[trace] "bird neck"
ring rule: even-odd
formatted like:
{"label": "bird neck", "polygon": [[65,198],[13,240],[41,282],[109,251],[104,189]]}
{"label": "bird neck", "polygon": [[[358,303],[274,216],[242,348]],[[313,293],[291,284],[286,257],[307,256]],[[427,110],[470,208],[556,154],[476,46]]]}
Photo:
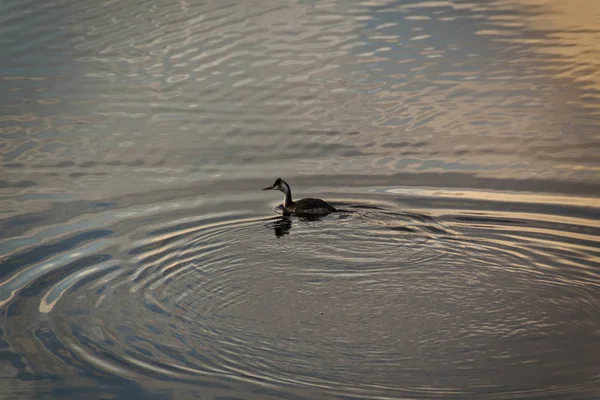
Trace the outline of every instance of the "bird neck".
{"label": "bird neck", "polygon": [[291,190],[288,184],[284,182],[281,183],[282,191],[284,194],[284,200],[283,207],[286,208],[292,204],[293,203],[292,198]]}

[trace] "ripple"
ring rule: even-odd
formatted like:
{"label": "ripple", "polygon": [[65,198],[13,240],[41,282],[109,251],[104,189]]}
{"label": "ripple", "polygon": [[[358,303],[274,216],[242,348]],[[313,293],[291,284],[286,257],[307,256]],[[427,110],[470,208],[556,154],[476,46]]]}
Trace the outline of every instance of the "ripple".
{"label": "ripple", "polygon": [[[101,2],[6,0],[0,2],[0,35],[3,39],[0,116],[0,357],[5,363],[0,375],[16,397],[257,398],[591,398],[597,394],[599,329],[598,133],[599,118],[597,5],[530,0],[450,1],[379,0],[359,1],[248,1],[210,2],[126,0]],[[314,220],[265,216],[273,205],[254,192],[273,172],[294,178],[294,187],[338,201],[351,212]]]}
{"label": "ripple", "polygon": [[[599,241],[597,229],[566,218],[561,223],[516,212],[457,212],[400,210],[385,203],[345,202],[350,212],[313,220],[262,216],[252,212],[201,213],[144,225],[128,235],[133,239],[120,245],[112,241],[113,229],[66,236],[54,245],[34,246],[10,257],[15,267],[0,284],[7,319],[5,338],[15,341],[19,315],[27,315],[39,342],[55,359],[74,360],[107,373],[138,380],[144,377],[190,384],[226,393],[246,385],[262,393],[296,394],[310,399],[312,393],[365,398],[411,396],[430,398],[453,397],[476,393],[483,396],[532,397],[583,390],[599,383],[579,365],[577,378],[565,372],[576,366],[553,349],[570,349],[592,365],[598,361],[587,348],[598,341]],[[555,385],[542,391],[527,383],[551,379]],[[479,384],[461,383],[458,377],[466,371]],[[149,213],[119,211],[118,215],[136,218]],[[426,376],[438,376],[433,384]],[[287,232],[277,235],[282,225]],[[485,373],[490,367],[499,373]]]}

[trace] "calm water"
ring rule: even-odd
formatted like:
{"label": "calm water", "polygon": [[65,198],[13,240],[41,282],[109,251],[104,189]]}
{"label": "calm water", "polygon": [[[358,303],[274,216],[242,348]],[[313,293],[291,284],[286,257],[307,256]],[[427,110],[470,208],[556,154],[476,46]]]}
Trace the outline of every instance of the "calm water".
{"label": "calm water", "polygon": [[[76,1],[3,0],[0,9],[0,399],[463,399],[594,399],[600,396],[600,6],[596,0],[386,1],[234,0]],[[280,193],[259,191],[280,176],[290,183],[297,197],[320,197],[352,212],[312,221],[277,216]]]}

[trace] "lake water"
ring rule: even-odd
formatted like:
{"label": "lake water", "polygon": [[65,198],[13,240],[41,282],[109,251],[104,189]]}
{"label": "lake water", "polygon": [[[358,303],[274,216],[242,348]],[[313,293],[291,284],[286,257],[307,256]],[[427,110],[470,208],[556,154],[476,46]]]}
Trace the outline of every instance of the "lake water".
{"label": "lake water", "polygon": [[[185,0],[55,1],[3,0],[0,11],[0,399],[464,399],[594,399],[600,396],[600,5],[596,0],[374,1]],[[260,191],[280,176],[290,184],[296,198],[319,197],[349,211],[314,220],[278,216],[281,193]]]}

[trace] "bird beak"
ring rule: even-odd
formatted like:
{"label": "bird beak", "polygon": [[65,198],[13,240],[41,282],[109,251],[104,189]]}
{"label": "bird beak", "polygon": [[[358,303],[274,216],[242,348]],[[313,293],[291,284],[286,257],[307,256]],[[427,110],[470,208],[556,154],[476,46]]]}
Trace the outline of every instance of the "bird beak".
{"label": "bird beak", "polygon": [[273,185],[270,186],[262,189],[263,191],[268,190],[273,190],[275,186]]}

